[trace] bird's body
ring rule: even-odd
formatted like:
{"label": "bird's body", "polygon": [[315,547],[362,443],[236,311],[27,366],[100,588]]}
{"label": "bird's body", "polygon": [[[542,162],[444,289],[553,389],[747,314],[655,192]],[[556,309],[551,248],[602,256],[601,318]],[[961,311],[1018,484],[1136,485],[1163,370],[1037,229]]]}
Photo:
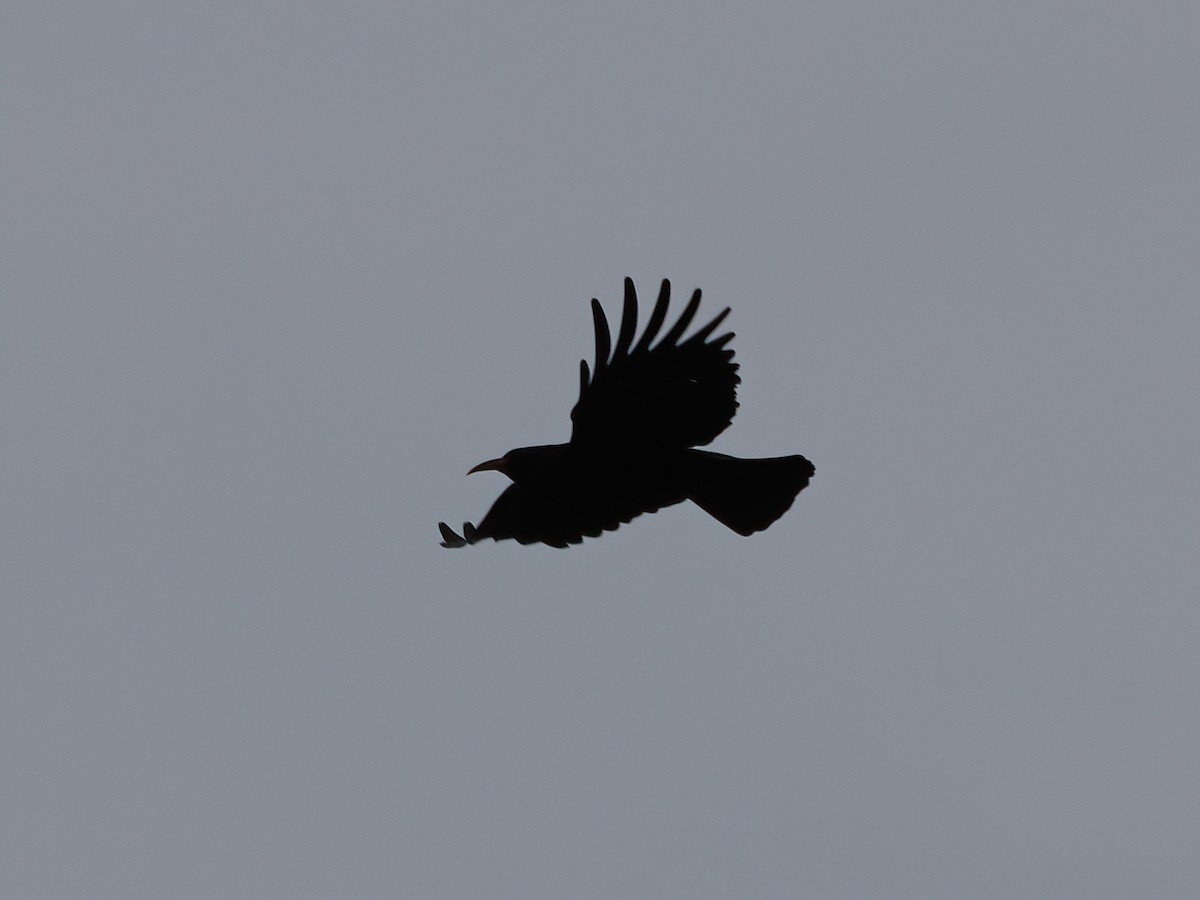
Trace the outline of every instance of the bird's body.
{"label": "bird's body", "polygon": [[684,341],[679,340],[696,312],[701,294],[697,290],[681,317],[657,345],[650,347],[665,319],[671,288],[666,280],[641,340],[633,345],[638,310],[632,281],[626,279],[625,307],[615,352],[602,308],[593,300],[596,335],[596,365],[594,377],[582,362],[580,398],[572,412],[573,432],[569,443],[519,448],[470,470],[499,470],[513,479],[477,528],[466,522],[463,537],[439,522],[444,546],[455,547],[490,537],[562,547],[613,529],[635,517],[690,499],[736,532],[747,535],[766,528],[786,511],[815,470],[803,456],[744,460],[700,449],[728,425],[736,409],[737,366],[726,346],[733,334],[706,341],[729,309]]}

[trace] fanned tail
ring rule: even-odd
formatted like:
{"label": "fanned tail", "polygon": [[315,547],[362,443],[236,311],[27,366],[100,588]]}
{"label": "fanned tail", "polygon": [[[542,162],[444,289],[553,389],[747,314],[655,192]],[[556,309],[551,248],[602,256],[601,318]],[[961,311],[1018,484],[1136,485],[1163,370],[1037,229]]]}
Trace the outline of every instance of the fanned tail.
{"label": "fanned tail", "polygon": [[760,459],[742,459],[709,451],[694,449],[688,451],[689,483],[688,498],[727,527],[744,536],[766,529],[789,509],[798,493],[808,485],[816,469],[805,457],[798,455]]}

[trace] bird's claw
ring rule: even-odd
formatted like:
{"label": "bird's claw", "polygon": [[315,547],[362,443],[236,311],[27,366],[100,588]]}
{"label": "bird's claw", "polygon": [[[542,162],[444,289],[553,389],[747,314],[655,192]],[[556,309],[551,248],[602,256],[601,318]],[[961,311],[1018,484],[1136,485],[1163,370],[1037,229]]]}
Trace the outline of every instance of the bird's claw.
{"label": "bird's claw", "polygon": [[463,532],[465,537],[458,534],[444,522],[439,522],[438,526],[443,539],[440,545],[446,548],[459,548],[474,543],[478,540],[478,531],[470,522],[463,522]]}
{"label": "bird's claw", "polygon": [[439,522],[438,526],[443,539],[440,545],[445,548],[459,548],[467,545],[467,541],[462,537],[454,532],[445,522]]}

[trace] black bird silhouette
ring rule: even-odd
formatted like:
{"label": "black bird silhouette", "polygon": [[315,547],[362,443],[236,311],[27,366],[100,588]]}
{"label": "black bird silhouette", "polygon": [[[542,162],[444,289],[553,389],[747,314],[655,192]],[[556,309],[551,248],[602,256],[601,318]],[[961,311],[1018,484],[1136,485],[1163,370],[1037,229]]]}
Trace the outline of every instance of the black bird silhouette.
{"label": "black bird silhouette", "polygon": [[569,443],[518,448],[472,468],[468,473],[496,469],[513,480],[477,527],[464,522],[462,537],[440,521],[443,547],[459,547],[487,538],[564,547],[611,530],[641,514],[689,500],[744,537],[767,528],[787,510],[816,471],[803,455],[747,460],[695,448],[709,443],[729,425],[737,409],[736,386],[740,381],[730,348],[733,332],[708,340],[730,311],[729,307],[685,340],[680,340],[697,312],[702,292],[697,288],[678,320],[654,347],[650,347],[666,319],[671,284],[665,279],[646,328],[634,346],[638,300],[632,280],[626,277],[623,314],[615,348],[599,301],[592,299],[596,349],[594,373],[581,361],[579,400],[571,412],[573,429]]}

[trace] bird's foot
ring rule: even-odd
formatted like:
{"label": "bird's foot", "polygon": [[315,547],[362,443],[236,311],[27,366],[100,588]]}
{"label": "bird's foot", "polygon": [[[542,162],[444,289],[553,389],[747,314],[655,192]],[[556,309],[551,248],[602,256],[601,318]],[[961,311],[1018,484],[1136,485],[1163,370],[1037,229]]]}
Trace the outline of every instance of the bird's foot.
{"label": "bird's foot", "polygon": [[456,533],[444,522],[439,522],[438,526],[443,539],[440,545],[446,548],[459,548],[467,545],[467,541],[462,537]]}
{"label": "bird's foot", "polygon": [[443,539],[440,545],[446,548],[459,548],[478,541],[478,531],[470,522],[463,522],[463,532],[465,537],[458,534],[444,522],[439,522],[438,526]]}

